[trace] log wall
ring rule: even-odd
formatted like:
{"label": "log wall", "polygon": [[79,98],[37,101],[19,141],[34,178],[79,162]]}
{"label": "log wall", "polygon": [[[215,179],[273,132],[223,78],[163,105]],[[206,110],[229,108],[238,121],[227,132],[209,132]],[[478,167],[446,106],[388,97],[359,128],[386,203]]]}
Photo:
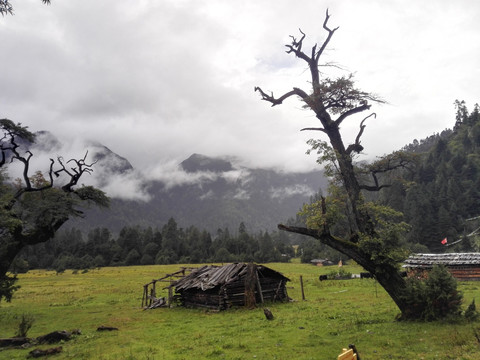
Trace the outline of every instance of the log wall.
{"label": "log wall", "polygon": [[[224,310],[234,306],[245,306],[245,283],[243,278],[239,280],[207,291],[195,290],[187,290],[180,292],[181,303],[187,307],[197,307],[213,309]],[[264,301],[283,301],[288,299],[284,280],[265,278],[260,278],[260,284]],[[261,304],[261,298],[258,289],[255,289],[256,302]]]}

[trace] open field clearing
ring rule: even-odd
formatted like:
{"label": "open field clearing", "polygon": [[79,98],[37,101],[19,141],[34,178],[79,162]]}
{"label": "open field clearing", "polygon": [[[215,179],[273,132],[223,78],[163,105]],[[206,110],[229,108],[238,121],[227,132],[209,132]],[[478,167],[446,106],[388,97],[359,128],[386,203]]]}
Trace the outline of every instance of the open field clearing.
{"label": "open field clearing", "polygon": [[[106,268],[75,274],[70,270],[58,275],[52,271],[33,271],[19,276],[21,289],[16,293],[12,303],[0,303],[0,337],[11,337],[15,335],[22,314],[34,315],[36,321],[27,336],[36,337],[57,330],[81,329],[82,334],[62,344],[63,352],[50,358],[61,359],[336,359],[342,348],[354,343],[363,359],[480,359],[480,323],[456,323],[440,322],[426,323],[396,322],[395,317],[398,312],[393,302],[373,279],[332,280],[319,282],[318,276],[339,269],[335,267],[318,267],[295,263],[284,264],[266,264],[291,279],[287,286],[289,295],[295,302],[267,304],[276,319],[267,321],[261,307],[254,310],[234,309],[219,313],[178,307],[142,311],[141,306],[143,284],[179,269],[180,265],[173,265]],[[474,297],[478,305],[480,297],[480,282],[462,282],[458,285],[464,296],[464,310]],[[0,350],[0,359],[25,359],[31,349]],[[100,325],[118,327],[119,331],[101,332],[95,331]],[[344,270],[358,274],[362,270],[355,266],[343,266]],[[303,279],[306,301],[301,300],[300,275]],[[59,345],[41,345],[42,349]]]}

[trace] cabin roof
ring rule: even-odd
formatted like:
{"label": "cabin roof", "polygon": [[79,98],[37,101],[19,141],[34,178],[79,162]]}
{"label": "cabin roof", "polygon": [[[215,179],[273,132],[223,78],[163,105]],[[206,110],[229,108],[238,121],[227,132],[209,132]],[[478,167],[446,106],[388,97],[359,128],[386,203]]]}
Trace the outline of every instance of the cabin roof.
{"label": "cabin roof", "polygon": [[430,268],[437,264],[448,266],[458,266],[475,265],[480,266],[480,253],[446,253],[444,254],[414,254],[410,256],[405,261],[403,267],[408,268]]}
{"label": "cabin roof", "polygon": [[[176,292],[189,289],[198,289],[203,291],[211,289],[221,285],[229,284],[238,280],[246,275],[248,267],[246,263],[234,263],[221,266],[207,265],[194,270],[188,275],[175,282]],[[290,280],[280,273],[276,271],[261,265],[256,265],[259,277],[269,277],[280,278],[288,281]]]}

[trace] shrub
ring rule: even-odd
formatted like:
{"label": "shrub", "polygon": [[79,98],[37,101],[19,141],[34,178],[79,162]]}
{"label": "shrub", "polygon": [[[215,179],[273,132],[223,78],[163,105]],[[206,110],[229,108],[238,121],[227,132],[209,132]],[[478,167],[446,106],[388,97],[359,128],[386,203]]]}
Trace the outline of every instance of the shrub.
{"label": "shrub", "polygon": [[102,255],[97,255],[94,259],[94,264],[96,267],[100,267],[105,266],[105,261]]}
{"label": "shrub", "polygon": [[475,300],[473,299],[472,301],[466,310],[464,315],[466,319],[470,321],[474,321],[478,319],[479,318],[479,314],[476,310]]}
{"label": "shrub", "polygon": [[11,272],[15,274],[19,274],[28,272],[29,268],[29,264],[25,259],[18,257],[16,257],[11,265],[10,270]]}
{"label": "shrub", "polygon": [[408,310],[402,314],[402,319],[431,321],[453,317],[459,317],[461,313],[461,305],[463,296],[457,289],[457,283],[455,279],[444,266],[435,265],[425,280],[414,278],[407,279],[407,285],[404,298],[408,305]]}
{"label": "shrub", "polygon": [[328,273],[328,278],[329,280],[342,279],[350,279],[352,276],[352,274],[341,268],[338,270],[333,270]]}
{"label": "shrub", "polygon": [[141,258],[140,261],[140,265],[150,265],[154,264],[154,260],[152,256],[148,254],[144,254]]}
{"label": "shrub", "polygon": [[33,315],[27,314],[22,314],[21,319],[18,325],[18,329],[16,334],[14,335],[17,337],[26,337],[28,332],[33,325],[35,321],[35,319]]}

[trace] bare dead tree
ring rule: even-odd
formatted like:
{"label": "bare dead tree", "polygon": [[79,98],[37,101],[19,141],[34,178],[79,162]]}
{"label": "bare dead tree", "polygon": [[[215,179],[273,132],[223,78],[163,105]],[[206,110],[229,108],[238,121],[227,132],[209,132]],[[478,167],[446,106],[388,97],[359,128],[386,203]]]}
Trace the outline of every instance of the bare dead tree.
{"label": "bare dead tree", "polygon": [[[319,69],[319,62],[332,38],[339,27],[331,28],[329,24],[330,16],[327,9],[322,29],[326,32],[326,38],[320,45],[315,44],[308,53],[304,51],[305,34],[300,30],[301,35],[299,39],[291,36],[292,42],[286,45],[286,54],[292,54],[306,63],[310,72],[311,82],[311,91],[305,91],[297,87],[278,97],[266,92],[259,87],[255,87],[255,91],[261,95],[261,99],[275,106],[282,104],[288,98],[297,97],[304,102],[304,107],[313,111],[320,123],[319,127],[301,129],[320,131],[326,135],[334,152],[340,178],[347,196],[348,207],[350,215],[349,222],[350,229],[348,237],[342,238],[336,237],[330,232],[328,224],[318,229],[278,225],[279,229],[312,237],[350,257],[374,275],[403,313],[406,307],[401,295],[405,288],[405,280],[401,277],[396,263],[379,255],[378,251],[358,241],[362,238],[378,239],[378,235],[375,228],[373,219],[366,209],[361,194],[362,190],[378,191],[386,186],[379,183],[377,174],[407,166],[400,155],[385,159],[381,165],[367,167],[363,168],[363,174],[370,174],[373,184],[363,184],[359,182],[360,175],[354,166],[354,156],[362,151],[361,138],[365,129],[367,119],[377,115],[373,113],[365,117],[360,123],[359,131],[353,143],[345,146],[340,130],[341,124],[355,115],[370,110],[372,103],[384,103],[384,101],[374,94],[361,91],[355,87],[352,75],[334,79],[322,78]],[[326,211],[324,201],[321,210]]]}

